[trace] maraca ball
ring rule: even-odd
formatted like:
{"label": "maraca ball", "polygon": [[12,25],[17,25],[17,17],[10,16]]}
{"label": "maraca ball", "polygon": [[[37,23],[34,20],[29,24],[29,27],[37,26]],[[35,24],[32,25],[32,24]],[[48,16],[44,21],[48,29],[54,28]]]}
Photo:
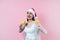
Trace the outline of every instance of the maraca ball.
{"label": "maraca ball", "polygon": [[36,19],[35,22],[36,23],[38,24],[39,22],[40,21]]}
{"label": "maraca ball", "polygon": [[26,23],[24,19],[23,21],[22,19],[21,24],[25,24]]}

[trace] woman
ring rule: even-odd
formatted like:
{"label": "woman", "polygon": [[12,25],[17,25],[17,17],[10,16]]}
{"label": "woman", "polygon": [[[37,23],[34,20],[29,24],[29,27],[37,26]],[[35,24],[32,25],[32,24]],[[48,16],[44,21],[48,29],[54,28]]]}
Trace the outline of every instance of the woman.
{"label": "woman", "polygon": [[47,34],[47,32],[37,20],[36,22],[37,18],[36,17],[36,13],[34,9],[32,8],[30,9],[28,9],[27,12],[27,22],[23,21],[25,22],[22,22],[21,26],[20,24],[20,28],[21,32],[20,30],[21,33],[24,29],[24,35],[25,33],[24,37],[24,40],[41,40],[41,38],[39,34],[40,31],[46,34]]}

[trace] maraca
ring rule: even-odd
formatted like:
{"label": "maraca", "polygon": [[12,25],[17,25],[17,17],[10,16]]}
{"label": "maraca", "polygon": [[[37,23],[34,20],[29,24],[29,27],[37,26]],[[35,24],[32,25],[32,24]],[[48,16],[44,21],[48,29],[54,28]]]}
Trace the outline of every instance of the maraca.
{"label": "maraca", "polygon": [[22,20],[21,23],[23,25],[27,22],[24,20]]}
{"label": "maraca", "polygon": [[39,20],[37,19],[36,18],[35,23],[39,24]]}

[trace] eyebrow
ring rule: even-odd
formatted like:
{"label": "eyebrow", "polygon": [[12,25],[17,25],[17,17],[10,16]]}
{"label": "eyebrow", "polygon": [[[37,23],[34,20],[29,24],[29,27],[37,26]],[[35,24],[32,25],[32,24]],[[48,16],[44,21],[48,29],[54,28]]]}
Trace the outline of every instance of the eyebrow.
{"label": "eyebrow", "polygon": [[28,15],[28,13],[33,14],[31,12],[27,12]]}

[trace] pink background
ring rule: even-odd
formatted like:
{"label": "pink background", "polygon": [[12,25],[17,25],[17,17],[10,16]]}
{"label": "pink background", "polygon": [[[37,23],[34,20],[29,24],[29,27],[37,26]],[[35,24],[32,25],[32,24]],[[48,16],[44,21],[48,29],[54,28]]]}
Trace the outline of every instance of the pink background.
{"label": "pink background", "polygon": [[22,19],[26,19],[26,12],[25,12],[28,8],[32,8],[33,7],[37,13],[39,19],[41,24],[44,26],[44,29],[45,27],[48,32],[47,36],[46,34],[45,36],[42,32],[41,34],[42,40],[60,40],[60,0],[0,0],[0,40],[23,40],[24,36],[23,38],[23,33],[19,33],[19,26]]}

